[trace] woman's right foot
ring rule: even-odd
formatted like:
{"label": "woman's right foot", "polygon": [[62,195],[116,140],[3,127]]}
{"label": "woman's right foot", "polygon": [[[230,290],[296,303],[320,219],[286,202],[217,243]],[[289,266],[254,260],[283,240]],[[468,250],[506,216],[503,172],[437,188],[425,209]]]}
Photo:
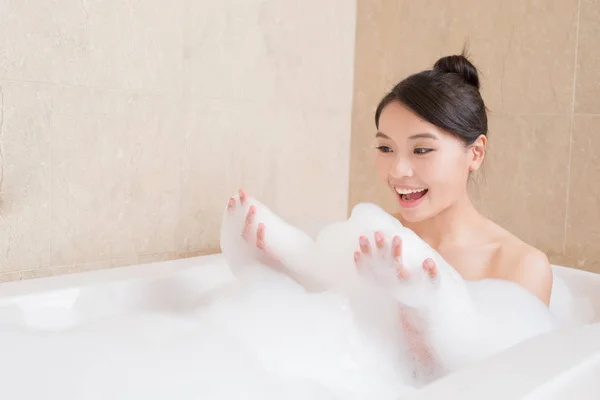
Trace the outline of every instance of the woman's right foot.
{"label": "woman's right foot", "polygon": [[226,213],[223,222],[221,236],[221,246],[224,254],[229,258],[235,260],[235,263],[245,263],[255,261],[274,267],[278,267],[280,263],[278,258],[267,244],[266,237],[266,228],[265,224],[262,220],[264,216],[265,207],[250,199],[244,190],[240,189],[237,196],[232,196],[228,201]]}
{"label": "woman's right foot", "polygon": [[258,262],[275,269],[291,277],[303,285],[313,285],[312,280],[303,278],[310,278],[312,265],[310,261],[315,251],[315,242],[301,230],[287,223],[269,210],[268,208],[246,194],[245,190],[239,190],[239,194],[229,199],[223,220],[221,234],[221,248],[229,263],[234,269],[241,268],[249,263]]}

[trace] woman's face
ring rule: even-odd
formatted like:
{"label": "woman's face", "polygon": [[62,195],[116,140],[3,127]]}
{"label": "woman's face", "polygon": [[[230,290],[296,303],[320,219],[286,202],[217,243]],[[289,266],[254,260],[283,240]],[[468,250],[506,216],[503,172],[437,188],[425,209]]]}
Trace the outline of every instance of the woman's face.
{"label": "woman's face", "polygon": [[483,160],[486,142],[486,138],[482,135],[473,145],[465,146],[463,142],[454,136],[425,121],[398,102],[392,102],[383,108],[379,121],[379,130],[376,136],[377,144],[377,169],[380,176],[399,200],[401,217],[408,222],[419,222],[435,216],[466,196],[468,176],[470,172],[478,169]]}

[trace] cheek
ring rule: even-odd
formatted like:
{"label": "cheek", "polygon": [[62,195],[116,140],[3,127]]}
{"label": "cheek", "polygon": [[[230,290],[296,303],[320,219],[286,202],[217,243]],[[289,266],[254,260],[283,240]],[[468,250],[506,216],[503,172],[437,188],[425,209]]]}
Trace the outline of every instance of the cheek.
{"label": "cheek", "polygon": [[469,175],[469,167],[465,157],[465,153],[459,153],[449,161],[447,166],[449,173],[448,181],[452,183],[455,192],[461,192],[465,190]]}
{"label": "cheek", "polygon": [[465,162],[464,156],[457,154],[440,154],[439,156],[431,160],[423,165],[423,173],[422,177],[427,180],[428,184],[442,189],[446,193],[461,189],[464,185],[468,177],[468,168]]}
{"label": "cheek", "polygon": [[379,154],[376,157],[376,161],[375,163],[378,176],[383,180],[387,182],[388,178],[388,174],[391,162],[392,162],[392,158],[390,157],[385,157]]}

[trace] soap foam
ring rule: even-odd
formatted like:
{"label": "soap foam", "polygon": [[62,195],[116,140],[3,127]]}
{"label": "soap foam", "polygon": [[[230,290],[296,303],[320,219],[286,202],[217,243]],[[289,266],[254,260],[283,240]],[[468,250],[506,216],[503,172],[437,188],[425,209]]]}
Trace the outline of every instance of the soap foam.
{"label": "soap foam", "polygon": [[[245,205],[223,215],[221,246],[236,281],[213,292],[210,298],[194,307],[102,317],[57,331],[35,329],[24,324],[5,323],[0,329],[0,372],[3,397],[14,399],[44,398],[49,399],[218,399],[398,399],[429,381],[527,339],[559,327],[558,321],[539,300],[515,284],[494,280],[466,283],[435,251],[381,209],[368,203],[356,206],[349,220],[326,226],[315,240],[276,216],[256,200],[250,198]],[[368,268],[357,270],[353,257],[360,234],[373,238],[374,231],[382,231],[389,243],[393,234],[402,237],[404,263],[413,276],[406,283],[395,280],[390,257],[368,259]],[[413,358],[399,319],[400,308],[416,318],[434,354],[439,370],[433,371]],[[283,272],[264,265],[254,243],[246,243],[240,236],[249,204],[258,207],[253,232],[261,221],[266,225],[266,244],[283,263]],[[427,256],[435,259],[440,276],[434,280],[427,279],[420,265]]]}
{"label": "soap foam", "polygon": [[[267,244],[271,252],[279,256],[291,276],[309,277],[317,285],[348,299],[356,325],[356,332],[367,335],[378,335],[381,342],[396,349],[394,357],[400,352],[405,358],[386,360],[391,369],[403,371],[402,379],[409,386],[424,384],[441,373],[430,371],[424,380],[413,380],[416,371],[425,369],[406,353],[408,345],[402,331],[398,328],[396,315],[400,307],[422,326],[424,338],[435,355],[438,370],[448,373],[523,341],[560,327],[560,320],[538,299],[519,285],[502,280],[466,281],[435,251],[410,230],[374,204],[363,203],[355,206],[349,219],[329,225],[322,230],[314,241],[277,217],[263,205],[254,199],[248,199],[245,205],[224,216],[224,226],[230,225],[222,231],[222,243],[231,243],[237,240],[236,249],[258,252],[253,243],[245,244],[240,234],[248,208],[253,204],[257,210],[253,231],[261,221],[267,228]],[[409,270],[411,278],[403,282],[397,279],[390,251],[386,256],[374,256],[367,260],[368,268],[357,270],[354,264],[354,253],[358,248],[358,238],[363,235],[373,240],[376,231],[382,232],[388,244],[394,236],[400,236],[403,244],[403,266]],[[426,258],[434,259],[439,275],[432,281],[421,266]],[[226,246],[224,253],[231,260],[243,253],[228,251]],[[244,260],[256,260],[257,254],[245,253]],[[366,347],[375,354],[368,341]]]}

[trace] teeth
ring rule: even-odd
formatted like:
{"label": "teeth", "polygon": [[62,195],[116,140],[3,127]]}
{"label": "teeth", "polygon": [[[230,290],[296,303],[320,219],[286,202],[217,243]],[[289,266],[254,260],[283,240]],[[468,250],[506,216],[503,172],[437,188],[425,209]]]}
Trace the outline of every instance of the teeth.
{"label": "teeth", "polygon": [[405,194],[416,193],[421,192],[426,190],[425,188],[419,189],[401,189],[397,188],[395,189],[397,193],[402,195]]}

